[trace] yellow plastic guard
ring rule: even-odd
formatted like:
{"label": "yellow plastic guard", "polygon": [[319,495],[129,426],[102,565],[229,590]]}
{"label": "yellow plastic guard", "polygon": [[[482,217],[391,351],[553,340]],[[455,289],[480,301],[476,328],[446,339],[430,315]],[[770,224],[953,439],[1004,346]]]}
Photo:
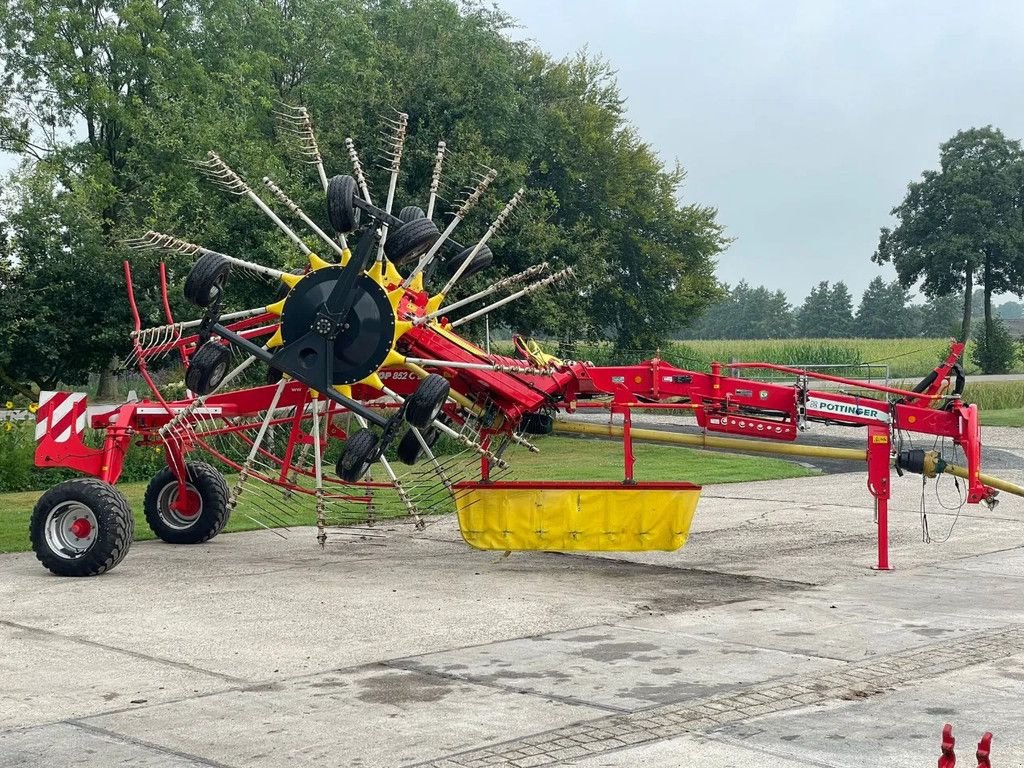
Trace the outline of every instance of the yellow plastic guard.
{"label": "yellow plastic guard", "polygon": [[701,490],[700,486],[678,482],[647,482],[630,485],[613,482],[521,482],[457,483],[456,503],[461,533],[467,544],[482,550],[612,551],[676,550],[685,544]]}

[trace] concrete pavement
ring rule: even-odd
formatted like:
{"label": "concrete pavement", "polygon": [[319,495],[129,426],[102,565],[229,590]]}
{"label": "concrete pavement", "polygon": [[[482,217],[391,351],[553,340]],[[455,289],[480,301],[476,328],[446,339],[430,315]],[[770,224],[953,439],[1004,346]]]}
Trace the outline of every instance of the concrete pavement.
{"label": "concrete pavement", "polygon": [[[707,487],[687,546],[678,552],[596,556],[475,552],[460,542],[453,519],[436,519],[424,534],[398,525],[382,539],[331,543],[320,552],[309,529],[294,530],[285,541],[267,532],[226,535],[194,548],[138,542],[116,571],[92,580],[50,577],[29,554],[0,556],[0,766],[463,766],[839,766],[935,764],[943,722],[953,722],[964,764],[984,729],[994,731],[993,765],[1024,764],[1024,500],[1009,498],[996,509],[943,510],[930,483],[924,493],[933,544],[922,543],[920,478],[897,479],[892,509],[894,572],[873,572],[874,532],[863,472],[813,478]],[[947,477],[938,496],[948,507],[956,492]]]}

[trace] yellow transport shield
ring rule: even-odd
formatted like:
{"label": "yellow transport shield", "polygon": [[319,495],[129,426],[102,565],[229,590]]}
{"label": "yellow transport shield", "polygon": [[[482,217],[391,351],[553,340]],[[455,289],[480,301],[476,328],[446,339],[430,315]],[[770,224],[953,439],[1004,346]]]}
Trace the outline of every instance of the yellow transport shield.
{"label": "yellow transport shield", "polygon": [[615,551],[677,550],[685,543],[700,494],[700,486],[679,482],[646,482],[631,484],[612,482],[515,482],[467,482],[456,484],[456,502],[461,533],[467,544],[482,550]]}

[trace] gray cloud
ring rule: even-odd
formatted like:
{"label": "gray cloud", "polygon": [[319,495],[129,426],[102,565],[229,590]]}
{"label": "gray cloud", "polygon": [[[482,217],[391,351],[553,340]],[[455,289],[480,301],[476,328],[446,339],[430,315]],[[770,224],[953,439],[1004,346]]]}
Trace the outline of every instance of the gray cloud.
{"label": "gray cloud", "polygon": [[720,259],[719,277],[732,284],[741,279],[782,289],[797,303],[820,280],[845,280],[857,296],[880,268],[870,262],[879,231],[910,180],[937,163],[937,146],[959,129],[992,123],[1014,138],[1024,136],[1024,103],[1020,100],[1024,55],[1024,5],[1013,2],[967,3],[927,0],[908,2],[717,2],[553,0],[498,0],[523,26],[517,33],[559,57],[586,46],[615,66],[631,121],[668,163],[678,159],[688,172],[682,199],[715,206],[736,242]]}

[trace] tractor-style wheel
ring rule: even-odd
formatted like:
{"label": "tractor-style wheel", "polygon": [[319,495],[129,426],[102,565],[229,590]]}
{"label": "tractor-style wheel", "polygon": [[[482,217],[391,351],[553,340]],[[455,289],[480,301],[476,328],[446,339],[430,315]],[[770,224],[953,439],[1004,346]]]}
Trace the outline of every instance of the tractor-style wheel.
{"label": "tractor-style wheel", "polygon": [[228,504],[229,490],[226,482],[221,473],[209,464],[201,462],[187,462],[185,466],[187,474],[185,503],[181,509],[177,508],[180,486],[176,477],[169,467],[164,467],[153,478],[147,487],[144,500],[144,510],[147,523],[156,536],[166,542],[176,544],[192,544],[204,542],[216,536],[228,522],[230,511]]}
{"label": "tractor-style wheel", "polygon": [[[423,447],[413,431],[409,429],[399,443],[396,451],[398,459],[405,464],[412,466],[416,464],[423,453]],[[441,432],[435,428],[429,428],[421,431],[421,436],[428,447],[432,447],[436,442]]]}
{"label": "tractor-style wheel", "polygon": [[536,435],[547,435],[552,433],[554,429],[554,417],[549,413],[542,412],[528,414],[522,419],[521,426],[525,434]]}
{"label": "tractor-style wheel", "polygon": [[[466,269],[462,272],[462,278],[467,278],[485,269],[491,265],[494,257],[492,251],[487,245],[483,245],[470,262]],[[452,258],[448,259],[445,264],[445,268],[449,276],[453,274],[472,251],[473,247],[468,247]]]}
{"label": "tractor-style wheel", "polygon": [[187,300],[201,308],[210,307],[220,296],[229,274],[231,264],[221,254],[211,253],[206,253],[197,260],[187,276],[184,288],[184,294]]}
{"label": "tractor-style wheel", "polygon": [[358,431],[346,441],[336,466],[336,472],[341,479],[346,482],[357,482],[366,474],[373,462],[380,458],[380,441],[376,434],[368,428],[363,428]]}
{"label": "tractor-style wheel", "polygon": [[410,205],[402,208],[397,216],[403,223],[426,218],[425,210],[415,205]]}
{"label": "tractor-style wheel", "polygon": [[385,253],[390,260],[397,265],[419,257],[431,248],[440,236],[440,232],[434,222],[425,218],[407,222],[389,234],[384,246]]}
{"label": "tractor-style wheel", "polygon": [[211,338],[192,355],[185,378],[186,387],[194,393],[201,396],[206,395],[215,390],[224,379],[228,371],[231,355],[229,348]]}
{"label": "tractor-style wheel", "polygon": [[438,374],[431,374],[422,380],[416,391],[405,402],[404,417],[410,425],[423,429],[428,428],[440,413],[446,401],[450,388],[448,381]]}
{"label": "tractor-style wheel", "polygon": [[134,519],[126,499],[115,487],[96,478],[80,478],[66,481],[50,489],[36,503],[30,522],[30,539],[37,558],[49,571],[62,576],[92,576],[106,572],[118,564],[127,553],[134,535]]}
{"label": "tractor-style wheel", "polygon": [[336,175],[329,180],[327,194],[328,216],[332,228],[338,233],[347,234],[358,227],[360,218],[360,210],[354,206],[354,199],[358,193],[358,186],[354,177],[347,175]]}

